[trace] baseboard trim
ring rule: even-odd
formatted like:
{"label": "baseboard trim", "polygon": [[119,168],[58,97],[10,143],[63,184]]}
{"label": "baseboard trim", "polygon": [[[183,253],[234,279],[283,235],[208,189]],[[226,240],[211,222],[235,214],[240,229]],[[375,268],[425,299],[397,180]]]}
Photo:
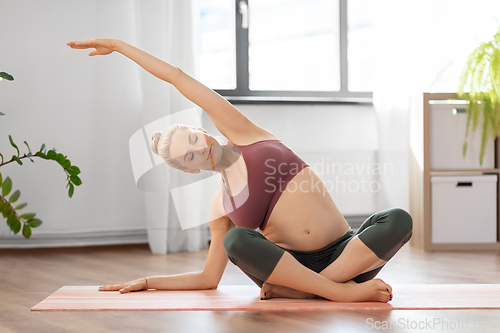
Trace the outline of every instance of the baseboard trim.
{"label": "baseboard trim", "polygon": [[11,248],[35,248],[58,247],[76,247],[91,246],[114,245],[137,244],[147,244],[147,229],[130,229],[128,230],[98,231],[93,231],[66,233],[47,233],[32,235],[31,239],[26,239],[21,235],[6,235],[0,236],[0,249]]}

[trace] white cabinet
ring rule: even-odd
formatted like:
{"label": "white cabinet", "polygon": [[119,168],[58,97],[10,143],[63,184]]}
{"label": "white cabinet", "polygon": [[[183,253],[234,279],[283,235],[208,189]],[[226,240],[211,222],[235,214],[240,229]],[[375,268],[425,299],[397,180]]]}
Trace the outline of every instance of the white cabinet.
{"label": "white cabinet", "polygon": [[409,244],[427,251],[442,250],[500,250],[498,209],[499,205],[499,186],[498,181],[500,157],[498,139],[488,141],[483,165],[479,165],[479,155],[482,119],[480,118],[476,133],[469,129],[468,150],[465,160],[462,155],[462,145],[464,141],[466,121],[465,106],[454,93],[424,93],[412,98],[409,118],[410,136],[410,210],[414,224],[413,236]]}
{"label": "white cabinet", "polygon": [[497,175],[473,175],[469,176],[431,176],[431,216],[432,226],[431,231],[433,244],[456,243],[496,243],[497,239],[496,207]]}
{"label": "white cabinet", "polygon": [[482,165],[479,162],[479,156],[481,141],[482,119],[479,119],[478,125],[475,132],[470,126],[468,137],[468,146],[465,158],[463,157],[462,150],[466,129],[467,119],[467,115],[464,104],[448,103],[431,103],[429,104],[430,110],[430,166],[432,170],[445,169],[494,169],[494,141],[490,136],[487,142],[486,149]]}

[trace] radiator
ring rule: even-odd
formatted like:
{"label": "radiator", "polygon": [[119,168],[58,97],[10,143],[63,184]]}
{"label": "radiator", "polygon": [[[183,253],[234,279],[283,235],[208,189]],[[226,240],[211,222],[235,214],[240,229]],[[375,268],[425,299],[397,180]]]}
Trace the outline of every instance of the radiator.
{"label": "radiator", "polygon": [[376,160],[377,156],[376,151],[338,151],[340,152],[312,153],[297,153],[301,158],[309,164],[322,181],[342,214],[345,216],[351,216],[370,215],[375,212],[377,194],[380,190],[379,174],[390,174],[392,171],[390,165],[379,165]]}

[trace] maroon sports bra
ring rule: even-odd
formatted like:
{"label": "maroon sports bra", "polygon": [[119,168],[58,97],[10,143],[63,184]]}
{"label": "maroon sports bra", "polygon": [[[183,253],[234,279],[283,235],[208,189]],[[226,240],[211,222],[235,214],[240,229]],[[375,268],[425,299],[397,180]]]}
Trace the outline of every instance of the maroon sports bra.
{"label": "maroon sports bra", "polygon": [[290,148],[278,139],[260,141],[247,145],[236,145],[228,142],[228,148],[232,149],[241,153],[247,168],[247,175],[248,181],[244,188],[238,193],[232,193],[233,197],[228,195],[227,188],[223,185],[225,189],[222,194],[223,206],[228,216],[236,226],[247,227],[247,228],[264,230],[273,209],[279,198],[290,180],[304,168],[310,166],[305,162]]}

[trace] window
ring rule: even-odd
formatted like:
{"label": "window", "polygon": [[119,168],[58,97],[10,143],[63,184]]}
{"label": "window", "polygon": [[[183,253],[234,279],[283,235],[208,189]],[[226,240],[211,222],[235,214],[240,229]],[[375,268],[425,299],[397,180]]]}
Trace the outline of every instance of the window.
{"label": "window", "polygon": [[371,102],[372,92],[372,67],[369,49],[370,45],[370,0],[198,0],[200,51],[200,80],[233,102],[277,102],[286,101],[319,102]]}

